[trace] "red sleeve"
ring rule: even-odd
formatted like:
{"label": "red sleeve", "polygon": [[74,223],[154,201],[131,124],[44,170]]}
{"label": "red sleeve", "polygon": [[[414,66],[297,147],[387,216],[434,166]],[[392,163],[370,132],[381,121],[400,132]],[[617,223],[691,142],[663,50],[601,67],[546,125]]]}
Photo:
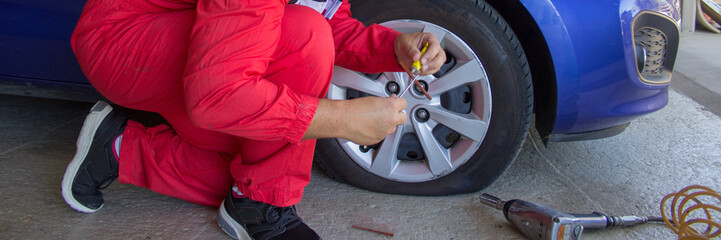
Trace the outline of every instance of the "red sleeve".
{"label": "red sleeve", "polygon": [[183,80],[187,109],[194,123],[201,127],[251,139],[296,142],[300,142],[311,121],[317,107],[319,99],[305,95],[297,94],[284,85],[277,85],[261,77],[267,68],[279,40],[281,24],[285,6],[287,1],[277,0],[269,1],[235,0],[231,1],[217,0],[198,1],[196,21],[192,29],[187,64]]}
{"label": "red sleeve", "polygon": [[401,33],[392,29],[375,24],[366,27],[359,21],[351,17],[350,6],[348,0],[344,0],[344,2],[329,22],[333,33],[336,51],[336,65],[360,72],[372,73],[383,72],[399,72],[403,71],[396,60],[393,47],[395,38]]}

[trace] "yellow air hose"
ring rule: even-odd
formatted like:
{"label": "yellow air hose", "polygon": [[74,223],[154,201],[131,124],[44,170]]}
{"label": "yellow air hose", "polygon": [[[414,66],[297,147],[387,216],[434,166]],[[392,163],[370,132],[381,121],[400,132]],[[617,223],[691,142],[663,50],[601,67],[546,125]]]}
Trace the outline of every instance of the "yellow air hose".
{"label": "yellow air hose", "polygon": [[[687,187],[676,193],[672,193],[667,195],[662,199],[660,208],[663,220],[669,228],[677,234],[680,240],[706,240],[721,236],[721,225],[718,221],[721,216],[721,195],[708,187],[696,185],[692,185]],[[671,220],[666,213],[667,206],[670,206],[670,210]],[[716,221],[713,220],[716,216]]]}

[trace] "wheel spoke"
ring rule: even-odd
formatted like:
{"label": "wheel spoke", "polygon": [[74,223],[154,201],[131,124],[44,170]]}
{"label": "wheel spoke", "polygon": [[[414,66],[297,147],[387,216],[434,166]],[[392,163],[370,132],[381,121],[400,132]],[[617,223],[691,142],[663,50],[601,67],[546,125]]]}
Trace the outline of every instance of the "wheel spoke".
{"label": "wheel spoke", "polygon": [[451,71],[444,75],[442,77],[432,81],[429,85],[429,89],[428,91],[430,95],[435,96],[439,95],[450,90],[460,86],[470,84],[484,79],[485,77],[482,70],[482,66],[476,61],[471,61],[464,63],[459,63],[459,66],[455,67]]}
{"label": "wheel spoke", "polygon": [[429,32],[434,34],[439,41],[439,43],[442,43],[445,35],[445,31],[434,25],[424,25],[423,32]]}
{"label": "wheel spoke", "polygon": [[400,82],[407,81],[408,81],[408,74],[404,72],[384,72],[379,78],[379,80],[392,81]]}
{"label": "wheel spoke", "polygon": [[415,129],[421,144],[431,172],[435,176],[439,176],[444,175],[444,173],[452,170],[452,166],[448,154],[448,150],[439,145],[433,136],[431,130],[427,124],[424,123],[414,122]]}
{"label": "wheel spoke", "polygon": [[442,124],[464,136],[475,141],[481,141],[484,136],[487,129],[488,123],[481,120],[476,116],[472,114],[460,114],[436,106],[426,105],[424,107],[429,111],[430,118]]}
{"label": "wheel spoke", "polygon": [[337,86],[351,89],[370,94],[370,95],[384,97],[388,96],[384,89],[384,84],[378,81],[374,81],[369,79],[364,75],[360,73],[344,68],[340,67],[334,67],[334,78],[332,83]]}
{"label": "wheel spoke", "polygon": [[380,146],[376,155],[370,167],[370,171],[373,173],[383,177],[389,177],[393,170],[397,165],[398,161],[396,158],[397,153],[401,137],[400,136],[403,132],[403,126],[399,126],[394,134],[388,135]]}
{"label": "wheel spoke", "polygon": [[383,83],[386,83],[391,81],[395,82],[399,85],[400,89],[404,89],[408,84],[410,80],[408,73],[404,72],[384,72],[378,80]]}

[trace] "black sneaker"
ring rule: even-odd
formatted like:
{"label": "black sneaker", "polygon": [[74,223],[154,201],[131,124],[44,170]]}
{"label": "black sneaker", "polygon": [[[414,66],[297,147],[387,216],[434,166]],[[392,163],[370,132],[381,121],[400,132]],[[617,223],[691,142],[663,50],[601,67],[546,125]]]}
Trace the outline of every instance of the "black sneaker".
{"label": "black sneaker", "polygon": [[254,201],[247,198],[234,198],[231,191],[228,195],[220,207],[217,217],[218,224],[227,234],[236,239],[249,240],[312,240],[320,239],[320,237],[297,216],[295,206],[285,207],[278,207],[260,202]]}
{"label": "black sneaker", "polygon": [[73,209],[86,213],[93,213],[102,207],[104,202],[101,190],[108,186],[118,175],[118,163],[113,150],[114,139],[123,132],[128,119],[116,111],[106,102],[98,101],[91,109],[89,114],[86,118],[76,143],[77,149],[76,154],[68,166],[64,175],[62,183],[62,195],[65,200]]}

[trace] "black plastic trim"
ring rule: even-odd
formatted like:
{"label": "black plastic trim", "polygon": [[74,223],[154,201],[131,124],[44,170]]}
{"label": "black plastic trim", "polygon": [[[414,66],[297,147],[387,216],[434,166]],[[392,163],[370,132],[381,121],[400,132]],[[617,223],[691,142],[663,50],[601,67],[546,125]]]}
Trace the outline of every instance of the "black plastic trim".
{"label": "black plastic trim", "polygon": [[[644,27],[650,27],[660,30],[666,37],[667,44],[662,75],[657,77],[645,76],[639,72],[640,68],[637,63],[636,69],[638,76],[643,83],[650,84],[667,84],[670,82],[679,46],[680,30],[675,21],[667,16],[656,12],[648,11],[642,11],[633,19],[632,36],[640,29]],[[634,36],[633,42],[637,41]],[[637,48],[635,44],[634,43],[634,48]],[[634,49],[634,53],[638,52]]]}
{"label": "black plastic trim", "polygon": [[631,123],[624,124],[613,127],[600,130],[580,133],[570,134],[551,134],[548,139],[549,141],[558,142],[562,142],[577,141],[599,139],[606,138],[614,136],[619,134],[623,132]]}
{"label": "black plastic trim", "polygon": [[87,102],[94,102],[98,100],[105,99],[89,84],[62,82],[50,80],[25,78],[12,76],[0,75],[0,94],[45,98]]}

